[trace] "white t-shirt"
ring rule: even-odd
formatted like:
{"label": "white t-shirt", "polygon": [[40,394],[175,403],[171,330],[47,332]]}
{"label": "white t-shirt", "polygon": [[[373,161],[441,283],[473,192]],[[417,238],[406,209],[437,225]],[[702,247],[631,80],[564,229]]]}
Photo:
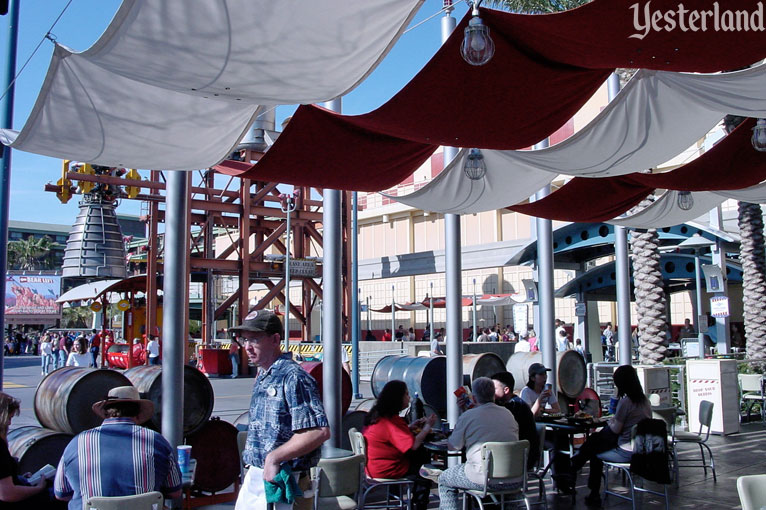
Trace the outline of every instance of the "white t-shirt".
{"label": "white t-shirt", "polygon": [[557,338],[557,351],[561,352],[569,350],[569,344],[568,340],[566,336],[561,336]]}
{"label": "white t-shirt", "polygon": [[531,346],[531,345],[527,340],[523,339],[518,341],[514,349],[514,352],[530,352]]}
{"label": "white t-shirt", "polygon": [[437,356],[441,354],[441,350],[437,339],[434,338],[430,340],[430,350],[431,356]]}
{"label": "white t-shirt", "polygon": [[160,355],[159,348],[160,350],[159,342],[156,340],[150,340],[147,345],[147,349],[150,358],[158,357]]}
{"label": "white t-shirt", "polygon": [[66,364],[66,366],[87,367],[91,366],[93,361],[93,357],[90,353],[80,354],[75,352],[71,352],[68,357]]}
{"label": "white t-shirt", "polygon": [[43,342],[40,346],[41,355],[52,355],[52,348],[50,342]]}
{"label": "white t-shirt", "polygon": [[[519,397],[531,407],[539,397],[540,393],[535,392],[535,391],[527,386],[525,386],[522,390]],[[545,407],[546,408],[551,408],[551,404],[552,404],[557,402],[557,392],[552,390],[551,394]]]}
{"label": "white t-shirt", "polygon": [[453,432],[448,439],[448,443],[451,449],[458,449],[467,448],[465,470],[466,478],[475,483],[483,484],[484,476],[482,470],[481,449],[484,442],[495,442],[518,441],[519,425],[509,410],[493,403],[487,403],[468,410],[459,417]]}

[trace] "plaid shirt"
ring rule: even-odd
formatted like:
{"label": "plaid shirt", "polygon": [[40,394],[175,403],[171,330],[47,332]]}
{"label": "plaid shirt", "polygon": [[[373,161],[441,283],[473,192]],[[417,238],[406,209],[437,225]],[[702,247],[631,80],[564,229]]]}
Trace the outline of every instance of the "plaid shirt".
{"label": "plaid shirt", "polygon": [[[249,412],[250,417],[246,444],[243,456],[245,463],[263,469],[267,454],[288,441],[295,431],[329,426],[320,397],[316,381],[312,377],[287,355],[283,355],[273,363],[267,371],[260,370],[255,382]],[[319,457],[319,448],[310,454],[293,460],[291,466],[293,470],[305,470],[317,464]]]}
{"label": "plaid shirt", "polygon": [[94,496],[122,496],[138,494],[159,490],[166,494],[173,492],[181,487],[181,477],[174,450],[161,434],[135,424],[131,418],[108,418],[101,426],[80,433],[68,444],[60,461],[54,481],[55,494],[60,497],[71,496],[69,510],[81,510],[84,499]]}

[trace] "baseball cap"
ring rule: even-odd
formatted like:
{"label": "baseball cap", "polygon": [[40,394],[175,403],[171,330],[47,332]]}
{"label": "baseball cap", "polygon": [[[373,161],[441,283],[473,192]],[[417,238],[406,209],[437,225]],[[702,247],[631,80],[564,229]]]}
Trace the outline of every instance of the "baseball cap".
{"label": "baseball cap", "polygon": [[258,332],[265,332],[269,334],[280,333],[283,327],[281,322],[275,313],[262,309],[250,311],[241,324],[235,327],[229,328],[229,331],[234,331],[239,332],[243,331]]}
{"label": "baseball cap", "polygon": [[529,366],[528,371],[529,376],[531,376],[540,374],[544,374],[548,371],[551,371],[551,369],[545,367],[543,364],[539,363],[534,363]]}

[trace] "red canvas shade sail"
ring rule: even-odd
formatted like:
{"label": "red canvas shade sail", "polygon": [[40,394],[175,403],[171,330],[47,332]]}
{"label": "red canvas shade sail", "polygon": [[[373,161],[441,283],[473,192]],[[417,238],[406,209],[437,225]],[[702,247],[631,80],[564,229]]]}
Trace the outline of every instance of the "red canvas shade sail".
{"label": "red canvas shade sail", "polygon": [[616,217],[634,206],[655,189],[667,189],[679,191],[711,191],[744,189],[766,180],[766,154],[754,150],[750,141],[751,131],[756,122],[752,119],[745,122],[711,149],[695,160],[673,171],[660,174],[635,174],[605,178],[574,178],[561,188],[543,199],[529,204],[511,206],[507,209],[532,216],[565,221],[584,222],[602,222]]}
{"label": "red canvas shade sail", "polygon": [[[765,57],[762,31],[650,31],[641,39],[629,36],[643,33],[634,26],[634,2],[641,8],[638,18],[640,25],[644,5],[630,0],[596,0],[575,10],[547,15],[522,15],[482,9],[482,18],[489,27],[496,46],[495,56],[487,65],[474,68],[463,61],[458,50],[469,14],[421,72],[399,93],[375,111],[359,116],[343,116],[315,106],[301,106],[273,147],[244,176],[261,180],[361,191],[377,191],[394,186],[417,169],[439,145],[496,149],[518,149],[530,146],[557,130],[588,100],[615,67],[640,67],[670,71],[712,72],[744,67]],[[753,1],[732,0],[720,6],[721,11],[754,10]],[[678,11],[678,0],[653,0],[650,11]],[[694,0],[684,3],[687,10],[711,9],[709,1]]]}

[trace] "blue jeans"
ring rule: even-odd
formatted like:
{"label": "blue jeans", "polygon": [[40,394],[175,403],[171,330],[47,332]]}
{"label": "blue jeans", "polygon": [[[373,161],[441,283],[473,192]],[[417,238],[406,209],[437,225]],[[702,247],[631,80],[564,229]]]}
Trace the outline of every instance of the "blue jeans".
{"label": "blue jeans", "polygon": [[52,365],[55,369],[55,364],[54,357],[51,353],[51,355],[43,354],[41,357],[41,367],[43,374],[47,375],[51,370]]}
{"label": "blue jeans", "polygon": [[581,447],[577,454],[572,459],[572,466],[575,472],[579,471],[583,467],[586,462],[590,461],[590,470],[588,480],[588,487],[593,495],[600,492],[603,468],[603,461],[614,462],[630,462],[633,453],[615,446],[617,442],[618,437],[608,426],[597,433],[591,435]]}
{"label": "blue jeans", "polygon": [[58,353],[58,361],[57,368],[61,368],[65,366],[68,355],[67,354],[63,349],[60,349]]}
{"label": "blue jeans", "polygon": [[230,358],[232,367],[232,373],[231,377],[234,378],[238,377],[239,373],[239,355],[237,354],[230,354]]}
{"label": "blue jeans", "polygon": [[[459,493],[458,489],[464,489],[481,490],[483,486],[475,483],[468,479],[465,473],[465,464],[462,464],[448,468],[440,475],[438,481],[439,482],[438,489],[440,501],[439,506],[439,510],[458,510],[463,507],[459,499]],[[511,489],[522,484],[504,484],[503,488]]]}

